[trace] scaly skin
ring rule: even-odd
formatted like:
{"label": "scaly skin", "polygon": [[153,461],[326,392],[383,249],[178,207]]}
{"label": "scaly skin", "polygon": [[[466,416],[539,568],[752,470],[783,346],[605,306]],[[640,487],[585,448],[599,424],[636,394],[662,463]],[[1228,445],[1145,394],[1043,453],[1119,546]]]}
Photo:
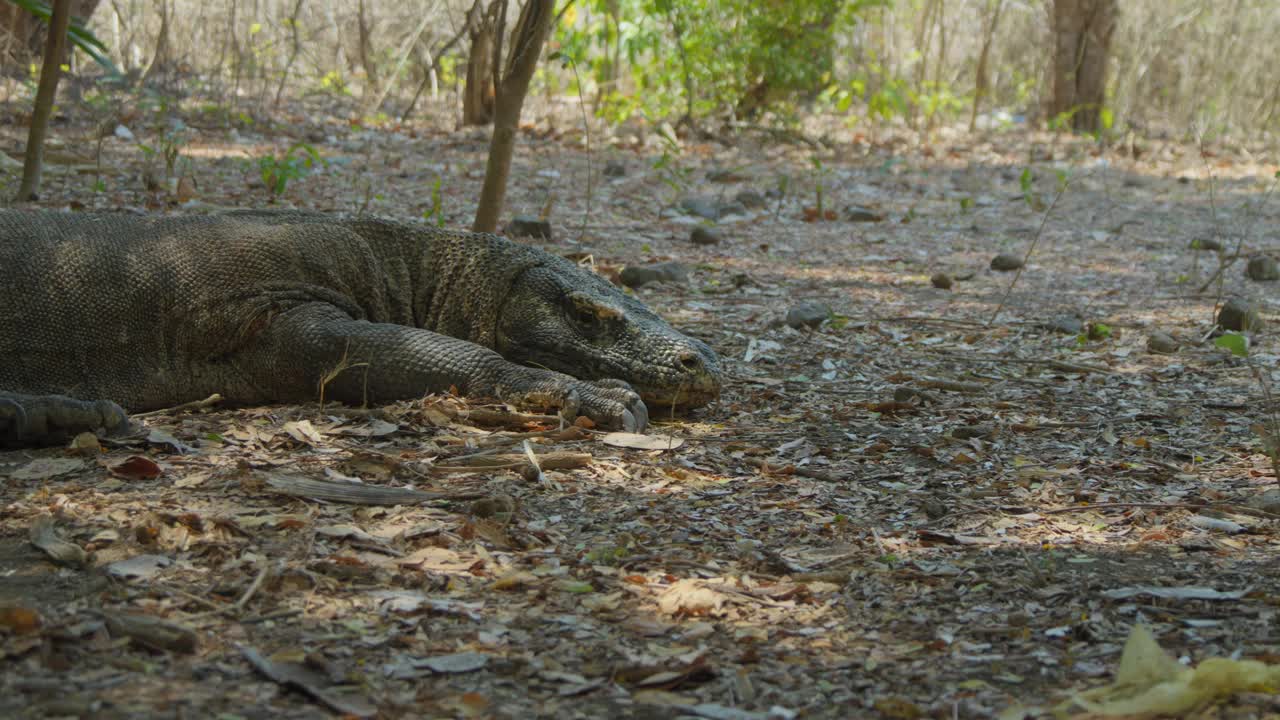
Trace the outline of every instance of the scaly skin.
{"label": "scaly skin", "polygon": [[604,427],[643,431],[649,415],[646,406],[684,408],[706,404],[718,395],[722,377],[715,354],[705,344],[677,332],[633,298],[562,258],[491,235],[453,232],[377,219],[341,219],[306,213],[240,212],[219,216],[163,217],[0,211],[0,265],[7,273],[0,291],[0,437],[0,444],[44,444],[85,429],[120,429],[120,406],[137,411],[171,406],[218,392],[234,405],[317,399],[323,377],[325,397],[353,403],[378,403],[456,388],[465,395],[556,407],[588,416]]}

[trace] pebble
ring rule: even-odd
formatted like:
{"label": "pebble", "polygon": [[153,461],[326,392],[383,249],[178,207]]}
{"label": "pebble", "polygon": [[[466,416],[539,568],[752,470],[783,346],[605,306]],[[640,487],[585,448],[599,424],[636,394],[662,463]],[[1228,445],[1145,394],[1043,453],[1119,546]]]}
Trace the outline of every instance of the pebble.
{"label": "pebble", "polygon": [[530,216],[514,216],[506,227],[505,233],[510,236],[517,237],[525,237],[543,239],[548,241],[552,239],[552,229],[549,220]]}
{"label": "pebble", "polygon": [[991,261],[990,266],[992,270],[1004,272],[1017,270],[1023,267],[1023,262],[1020,257],[1010,254],[997,254]]}
{"label": "pebble", "polygon": [[689,283],[689,268],[682,263],[674,261],[660,263],[640,266],[627,266],[621,272],[619,277],[623,284],[631,288],[639,287],[651,282]]}
{"label": "pebble", "polygon": [[819,326],[831,316],[831,310],[829,306],[823,303],[810,301],[797,304],[788,310],[785,321],[788,326],[798,329],[806,327],[815,328]]}
{"label": "pebble", "polygon": [[722,234],[718,228],[703,226],[697,226],[691,231],[690,238],[691,242],[697,245],[713,245],[721,243],[723,239]]}

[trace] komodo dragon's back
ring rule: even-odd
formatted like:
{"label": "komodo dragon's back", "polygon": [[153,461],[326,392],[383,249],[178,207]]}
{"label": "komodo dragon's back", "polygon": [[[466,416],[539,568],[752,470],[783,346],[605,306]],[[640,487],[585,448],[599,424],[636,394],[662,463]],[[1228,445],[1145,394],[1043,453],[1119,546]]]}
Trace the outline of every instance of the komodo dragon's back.
{"label": "komodo dragon's back", "polygon": [[704,404],[717,396],[722,378],[715,354],[703,343],[678,333],[636,300],[562,258],[491,235],[454,232],[378,219],[339,219],[316,214],[251,212],[211,216],[170,216],[0,211],[0,262],[7,280],[0,288],[0,436],[38,442],[68,420],[24,416],[24,410],[44,414],[48,393],[117,403],[132,411],[164,407],[218,393],[238,404],[314,399],[320,379],[340,365],[351,368],[325,386],[326,396],[350,402],[386,401],[455,388],[469,395],[492,396],[519,403],[539,400],[590,416],[605,426],[643,428],[648,414],[639,398],[685,408]]}

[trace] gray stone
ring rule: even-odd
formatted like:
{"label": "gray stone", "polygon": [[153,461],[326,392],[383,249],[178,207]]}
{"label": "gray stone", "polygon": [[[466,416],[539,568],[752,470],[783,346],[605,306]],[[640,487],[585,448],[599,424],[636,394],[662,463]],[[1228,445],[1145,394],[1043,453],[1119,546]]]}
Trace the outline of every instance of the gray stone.
{"label": "gray stone", "polygon": [[1280,514],[1280,490],[1271,489],[1264,492],[1259,495],[1249,499],[1247,505],[1256,509],[1275,514]]}
{"label": "gray stone", "polygon": [[506,227],[505,234],[515,237],[527,237],[548,240],[552,240],[552,229],[549,220],[530,216],[514,216]]}
{"label": "gray stone", "polygon": [[603,171],[604,178],[619,178],[626,176],[626,166],[622,161],[616,160],[611,160],[606,162]]}
{"label": "gray stone", "polygon": [[1246,300],[1239,298],[1230,298],[1220,310],[1217,319],[1217,324],[1225,330],[1243,332],[1260,330],[1263,324],[1256,308]]}
{"label": "gray stone", "polygon": [[851,205],[844,208],[844,219],[853,222],[879,222],[884,220],[884,215],[863,206]]}
{"label": "gray stone", "polygon": [[689,283],[689,268],[680,262],[671,261],[661,263],[639,266],[627,266],[620,272],[620,278],[623,284],[629,287],[639,287],[652,282]]}
{"label": "gray stone", "polygon": [[1044,325],[1045,327],[1056,332],[1072,335],[1077,335],[1081,333],[1086,329],[1083,320],[1077,316],[1073,315],[1065,315],[1054,318]]}
{"label": "gray stone", "polygon": [[832,312],[829,306],[823,303],[808,301],[797,304],[788,310],[785,321],[788,326],[798,329],[806,327],[815,328],[819,326],[831,316]]}
{"label": "gray stone", "polygon": [[1023,262],[1021,258],[1015,255],[1009,254],[999,254],[991,260],[990,267],[994,270],[1004,272],[1017,270],[1023,267]]}
{"label": "gray stone", "polygon": [[1246,267],[1245,275],[1251,280],[1259,282],[1268,282],[1280,279],[1280,269],[1273,258],[1266,256],[1256,256],[1250,259]]}
{"label": "gray stone", "polygon": [[735,201],[721,205],[718,209],[719,216],[723,217],[731,215],[746,215],[748,211],[744,204],[740,202]]}
{"label": "gray stone", "polygon": [[747,189],[739,192],[735,197],[735,200],[746,208],[751,209],[759,209],[765,207],[765,197],[758,192],[754,190]]}
{"label": "gray stone", "polygon": [[1173,336],[1168,333],[1156,330],[1149,335],[1147,342],[1147,350],[1152,353],[1159,354],[1173,354],[1178,351],[1180,344]]}
{"label": "gray stone", "polygon": [[1196,238],[1191,241],[1190,246],[1192,250],[1201,250],[1215,252],[1222,250],[1222,245],[1220,241],[1214,238]]}
{"label": "gray stone", "polygon": [[720,218],[720,205],[716,199],[710,197],[700,196],[689,196],[681,200],[680,205],[680,209],[687,214],[698,216],[714,221]]}
{"label": "gray stone", "polygon": [[946,273],[940,272],[935,274],[930,278],[931,283],[934,288],[949,290],[953,285],[953,278]]}
{"label": "gray stone", "polygon": [[706,226],[697,226],[691,231],[690,238],[691,242],[697,245],[714,245],[722,242],[723,236],[718,228]]}

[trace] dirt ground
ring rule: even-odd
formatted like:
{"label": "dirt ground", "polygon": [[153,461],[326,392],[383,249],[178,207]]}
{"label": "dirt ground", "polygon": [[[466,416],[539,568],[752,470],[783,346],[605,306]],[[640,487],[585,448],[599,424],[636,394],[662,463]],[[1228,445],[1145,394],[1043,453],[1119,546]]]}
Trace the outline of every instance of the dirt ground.
{"label": "dirt ground", "polygon": [[[521,137],[508,204],[513,214],[549,211],[557,237],[545,246],[615,277],[623,266],[677,259],[691,269],[691,282],[646,285],[635,292],[676,326],[712,344],[731,378],[719,402],[686,418],[655,410],[649,446],[453,398],[432,396],[373,412],[317,405],[170,412],[141,419],[153,434],[125,445],[0,453],[0,715],[7,717],[124,717],[809,718],[1032,718],[1113,677],[1130,630],[1142,622],[1172,656],[1192,665],[1214,656],[1280,662],[1280,490],[1268,452],[1278,340],[1268,326],[1253,332],[1247,360],[1214,344],[1215,309],[1229,296],[1247,300],[1272,327],[1280,317],[1277,284],[1245,278],[1247,260],[1280,252],[1274,165],[1256,161],[1256,149],[1147,140],[1102,148],[1091,140],[1014,130],[985,135],[880,133],[872,138],[833,124],[828,147],[750,135],[684,142],[679,152],[640,130],[593,137],[590,154],[572,124],[537,122]],[[105,139],[99,159],[90,126],[63,124],[41,206],[178,213],[268,205],[256,158],[307,141],[327,163],[290,182],[277,205],[418,219],[436,205],[451,226],[469,225],[488,147],[483,132],[370,127],[300,109],[295,116],[232,130],[189,114],[174,177],[138,146],[150,131]],[[750,188],[766,202],[720,220],[718,244],[690,243],[697,220],[671,209],[686,197],[728,202]],[[299,482],[350,480],[429,492],[390,506],[321,500]],[[1192,718],[1280,717],[1279,699],[1255,691],[1199,707]],[[28,540],[50,517],[54,534],[89,554],[57,564]],[[804,301],[830,308],[819,328],[792,329],[783,319]],[[0,138],[11,155],[22,142],[15,103]],[[1028,261],[1018,276],[989,267],[1000,252]],[[1173,353],[1148,351],[1156,330],[1170,334]]]}

